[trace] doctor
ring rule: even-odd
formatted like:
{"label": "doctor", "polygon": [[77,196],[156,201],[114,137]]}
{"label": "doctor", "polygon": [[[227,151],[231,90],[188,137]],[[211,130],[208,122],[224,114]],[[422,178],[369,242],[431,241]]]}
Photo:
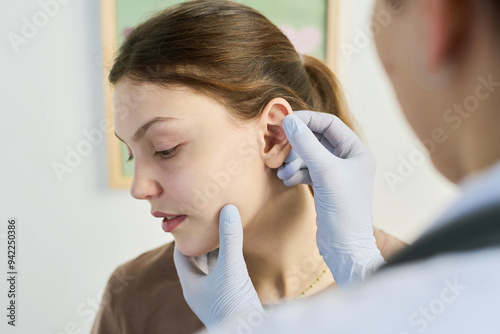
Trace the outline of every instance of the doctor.
{"label": "doctor", "polygon": [[[242,235],[237,207],[228,204],[221,212],[219,257],[210,275],[200,275],[181,258],[175,258],[182,286],[198,292],[184,297],[209,330],[217,332],[297,333],[500,333],[500,167],[500,0],[376,0],[374,12],[386,9],[399,12],[375,38],[381,61],[393,85],[405,116],[419,138],[428,148],[434,166],[447,178],[461,187],[462,195],[414,244],[385,263],[376,250],[371,232],[372,188],[364,186],[374,178],[374,157],[353,132],[334,116],[307,111],[298,112],[284,118],[283,127],[293,149],[278,174],[288,186],[305,182],[313,185],[317,215],[317,240],[320,251],[338,283],[339,291],[328,291],[272,312],[264,312],[249,278],[241,251]],[[314,134],[322,134],[320,142]]]}

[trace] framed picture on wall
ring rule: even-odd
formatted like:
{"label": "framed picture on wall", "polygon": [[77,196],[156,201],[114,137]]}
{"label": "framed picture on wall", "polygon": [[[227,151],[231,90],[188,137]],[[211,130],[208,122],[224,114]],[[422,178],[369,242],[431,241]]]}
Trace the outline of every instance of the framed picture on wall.
{"label": "framed picture on wall", "polygon": [[[134,26],[144,21],[153,14],[167,7],[183,1],[175,0],[101,0],[101,20],[104,70],[103,74],[105,109],[105,115],[109,130],[106,134],[108,157],[108,170],[109,184],[111,188],[130,188],[133,172],[133,161],[127,161],[128,155],[125,145],[116,138],[113,131],[113,88],[109,83],[107,78],[117,51]],[[322,59],[335,71],[337,67],[339,30],[338,19],[340,0],[311,0],[307,1],[299,0],[238,0],[242,3],[258,10],[279,27],[291,41],[299,53],[306,54]]]}

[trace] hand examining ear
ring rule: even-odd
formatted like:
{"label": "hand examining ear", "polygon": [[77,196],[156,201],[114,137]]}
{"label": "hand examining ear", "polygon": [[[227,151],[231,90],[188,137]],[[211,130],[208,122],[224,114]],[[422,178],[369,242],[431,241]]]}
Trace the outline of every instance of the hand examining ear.
{"label": "hand examining ear", "polygon": [[355,134],[337,117],[332,114],[309,111],[297,111],[292,115],[286,116],[283,121],[284,131],[292,147],[292,151],[278,171],[278,176],[288,187],[302,183],[312,185],[317,217],[317,243],[320,252],[331,271],[339,287],[356,280],[363,280],[385,262],[376,246],[372,222],[372,202],[376,162],[374,156]]}
{"label": "hand examining ear", "polygon": [[239,211],[234,205],[228,204],[221,209],[219,220],[219,227],[220,245],[219,249],[204,255],[195,257],[184,256],[175,246],[174,253],[174,261],[183,291],[185,299],[192,310],[210,331],[223,328],[236,329],[235,322],[257,312],[264,313],[263,309],[255,289],[248,274],[242,251],[243,239],[243,231]]}

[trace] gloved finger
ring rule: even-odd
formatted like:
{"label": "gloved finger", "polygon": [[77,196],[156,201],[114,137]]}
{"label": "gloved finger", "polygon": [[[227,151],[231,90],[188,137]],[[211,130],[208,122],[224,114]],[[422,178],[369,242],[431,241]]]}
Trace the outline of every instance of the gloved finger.
{"label": "gloved finger", "polygon": [[216,267],[220,267],[223,266],[227,268],[234,268],[239,267],[239,262],[244,262],[242,250],[243,244],[243,230],[240,215],[238,209],[233,204],[227,204],[221,209],[219,220],[219,255]]}
{"label": "gloved finger", "polygon": [[368,149],[351,129],[336,116],[332,114],[321,112],[315,112],[304,110],[300,111],[295,111],[294,114],[304,122],[311,131],[318,135],[318,139],[330,152],[334,153],[337,157],[345,159],[368,151]]}
{"label": "gloved finger", "polygon": [[301,119],[305,124],[308,124],[311,117],[313,113],[313,111],[307,110],[297,110],[299,111],[294,111],[293,114],[294,115]]}
{"label": "gloved finger", "polygon": [[298,156],[294,150],[292,149],[288,156],[287,157],[284,161],[284,163],[290,163],[296,159],[298,158]]}
{"label": "gloved finger", "polygon": [[312,185],[312,182],[309,173],[308,169],[302,169],[298,171],[295,174],[289,178],[285,180],[283,180],[284,184],[288,186],[294,186],[298,184],[307,184]]}
{"label": "gloved finger", "polygon": [[[332,114],[315,112],[307,110],[300,110],[298,111],[294,111],[294,114],[302,120],[314,134],[318,140],[323,144],[328,151],[333,152],[334,147],[324,136],[324,134],[319,130],[323,130],[320,120],[321,121],[329,122],[329,120],[319,117],[320,118],[313,117],[314,113],[330,115]],[[327,116],[322,116],[325,117]]]}
{"label": "gloved finger", "polygon": [[289,178],[295,174],[295,173],[301,169],[307,168],[306,164],[305,163],[302,159],[298,157],[298,158],[289,163],[285,164],[284,164],[278,168],[277,176],[281,179],[284,180]]}
{"label": "gloved finger", "polygon": [[287,115],[283,121],[283,128],[288,140],[295,151],[304,162],[309,169],[310,172],[314,170],[323,168],[324,164],[324,158],[332,155],[317,139],[313,133],[300,118],[294,115]]}
{"label": "gloved finger", "polygon": [[[313,113],[315,113],[315,112],[308,110],[299,110],[292,113],[295,115],[299,118],[307,125],[308,125],[311,119]],[[315,131],[308,126],[318,139],[319,140],[321,139],[322,135],[322,134]]]}
{"label": "gloved finger", "polygon": [[283,165],[278,168],[277,177],[283,180],[285,185],[289,186],[293,186],[301,183],[306,184],[312,184],[308,169],[303,160],[300,158],[289,164]]}

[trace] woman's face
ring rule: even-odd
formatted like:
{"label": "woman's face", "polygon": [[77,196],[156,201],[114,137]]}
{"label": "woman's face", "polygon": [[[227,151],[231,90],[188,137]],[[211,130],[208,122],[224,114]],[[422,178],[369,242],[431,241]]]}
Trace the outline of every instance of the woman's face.
{"label": "woman's face", "polygon": [[[220,209],[230,203],[238,206],[244,227],[265,203],[268,185],[266,181],[267,169],[259,154],[262,145],[259,139],[259,126],[257,122],[234,123],[230,120],[228,112],[224,106],[213,99],[182,86],[163,88],[148,83],[142,84],[133,83],[127,79],[122,79],[115,85],[114,102],[115,132],[125,144],[134,161],[134,173],[130,191],[133,198],[149,200],[152,212],[159,211],[169,214],[187,216],[183,222],[171,231],[181,252],[186,255],[194,256],[204,254],[218,247],[218,226]],[[166,118],[143,129],[144,125],[160,118]],[[163,218],[157,218],[160,225]]]}

